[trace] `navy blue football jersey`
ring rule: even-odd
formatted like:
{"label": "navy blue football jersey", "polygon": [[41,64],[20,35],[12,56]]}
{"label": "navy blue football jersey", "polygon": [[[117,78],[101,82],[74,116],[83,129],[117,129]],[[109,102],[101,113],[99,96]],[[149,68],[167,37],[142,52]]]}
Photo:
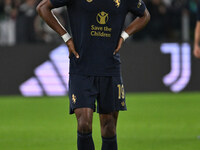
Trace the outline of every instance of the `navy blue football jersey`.
{"label": "navy blue football jersey", "polygon": [[67,6],[69,16],[72,35],[76,51],[79,53],[80,57],[78,60],[74,55],[71,55],[70,60],[70,74],[77,74],[97,76],[120,76],[120,58],[119,54],[113,55],[113,53],[117,47],[120,36],[123,29],[125,18],[128,12],[132,13],[136,16],[143,17],[146,6],[142,0],[51,0],[52,5],[55,7]]}

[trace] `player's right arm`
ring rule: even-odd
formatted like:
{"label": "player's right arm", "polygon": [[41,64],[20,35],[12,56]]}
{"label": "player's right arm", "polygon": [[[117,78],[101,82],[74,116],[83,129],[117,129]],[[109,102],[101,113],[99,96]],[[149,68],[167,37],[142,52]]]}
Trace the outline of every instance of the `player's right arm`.
{"label": "player's right arm", "polygon": [[193,53],[194,51],[194,55],[196,58],[200,58],[200,45],[199,47],[200,39],[200,21],[197,21],[195,31],[195,36],[194,45],[194,49]]}
{"label": "player's right arm", "polygon": [[[65,35],[67,32],[65,28],[64,28],[55,16],[52,11],[53,8],[55,8],[55,5],[54,7],[50,0],[43,0],[38,4],[37,9],[37,11],[38,13],[47,24],[55,31],[61,36]],[[79,58],[79,56],[75,49],[75,48],[72,38],[70,39],[66,42],[66,46],[67,45],[69,49],[69,53],[71,54],[72,53],[77,57],[75,58]]]}

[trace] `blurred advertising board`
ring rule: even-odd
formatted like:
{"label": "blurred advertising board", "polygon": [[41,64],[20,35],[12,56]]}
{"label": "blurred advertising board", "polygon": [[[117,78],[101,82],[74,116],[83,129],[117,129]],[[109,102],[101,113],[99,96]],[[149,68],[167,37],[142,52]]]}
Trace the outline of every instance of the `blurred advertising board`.
{"label": "blurred advertising board", "polygon": [[[125,86],[126,92],[172,92],[176,93],[184,91],[200,91],[200,60],[194,58],[192,54],[192,48],[190,43],[172,43],[150,42],[133,42],[127,41],[123,46],[120,52],[122,64],[122,74]],[[45,45],[21,45],[13,47],[0,47],[0,66],[1,70],[0,75],[0,95],[21,94],[25,96],[62,96],[67,95],[68,90],[69,70],[68,48],[64,45]]]}

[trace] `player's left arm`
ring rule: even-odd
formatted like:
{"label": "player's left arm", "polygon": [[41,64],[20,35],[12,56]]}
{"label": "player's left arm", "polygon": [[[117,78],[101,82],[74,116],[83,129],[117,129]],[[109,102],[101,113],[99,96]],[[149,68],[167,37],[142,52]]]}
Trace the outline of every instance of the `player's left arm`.
{"label": "player's left arm", "polygon": [[[134,34],[144,28],[150,20],[150,14],[147,8],[146,8],[144,12],[144,15],[142,17],[138,17],[130,23],[130,24],[125,30],[126,33],[130,36]],[[124,41],[125,40],[121,37],[119,40],[118,45],[114,53],[114,54],[118,53]]]}

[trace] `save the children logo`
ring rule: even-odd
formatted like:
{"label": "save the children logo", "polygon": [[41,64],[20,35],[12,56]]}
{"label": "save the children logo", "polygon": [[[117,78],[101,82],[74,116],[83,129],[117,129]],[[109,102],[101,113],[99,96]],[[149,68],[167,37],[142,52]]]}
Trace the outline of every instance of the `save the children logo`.
{"label": "save the children logo", "polygon": [[102,11],[98,13],[96,17],[96,20],[98,24],[99,25],[93,24],[90,26],[90,31],[91,29],[90,35],[94,37],[102,37],[109,38],[113,35],[111,35],[112,29],[113,28],[109,27],[109,25],[106,25],[109,20],[109,14],[103,11]]}
{"label": "save the children logo", "polygon": [[102,11],[98,13],[96,17],[98,23],[102,25],[106,24],[108,22],[109,18],[108,13],[107,13],[103,11]]}

